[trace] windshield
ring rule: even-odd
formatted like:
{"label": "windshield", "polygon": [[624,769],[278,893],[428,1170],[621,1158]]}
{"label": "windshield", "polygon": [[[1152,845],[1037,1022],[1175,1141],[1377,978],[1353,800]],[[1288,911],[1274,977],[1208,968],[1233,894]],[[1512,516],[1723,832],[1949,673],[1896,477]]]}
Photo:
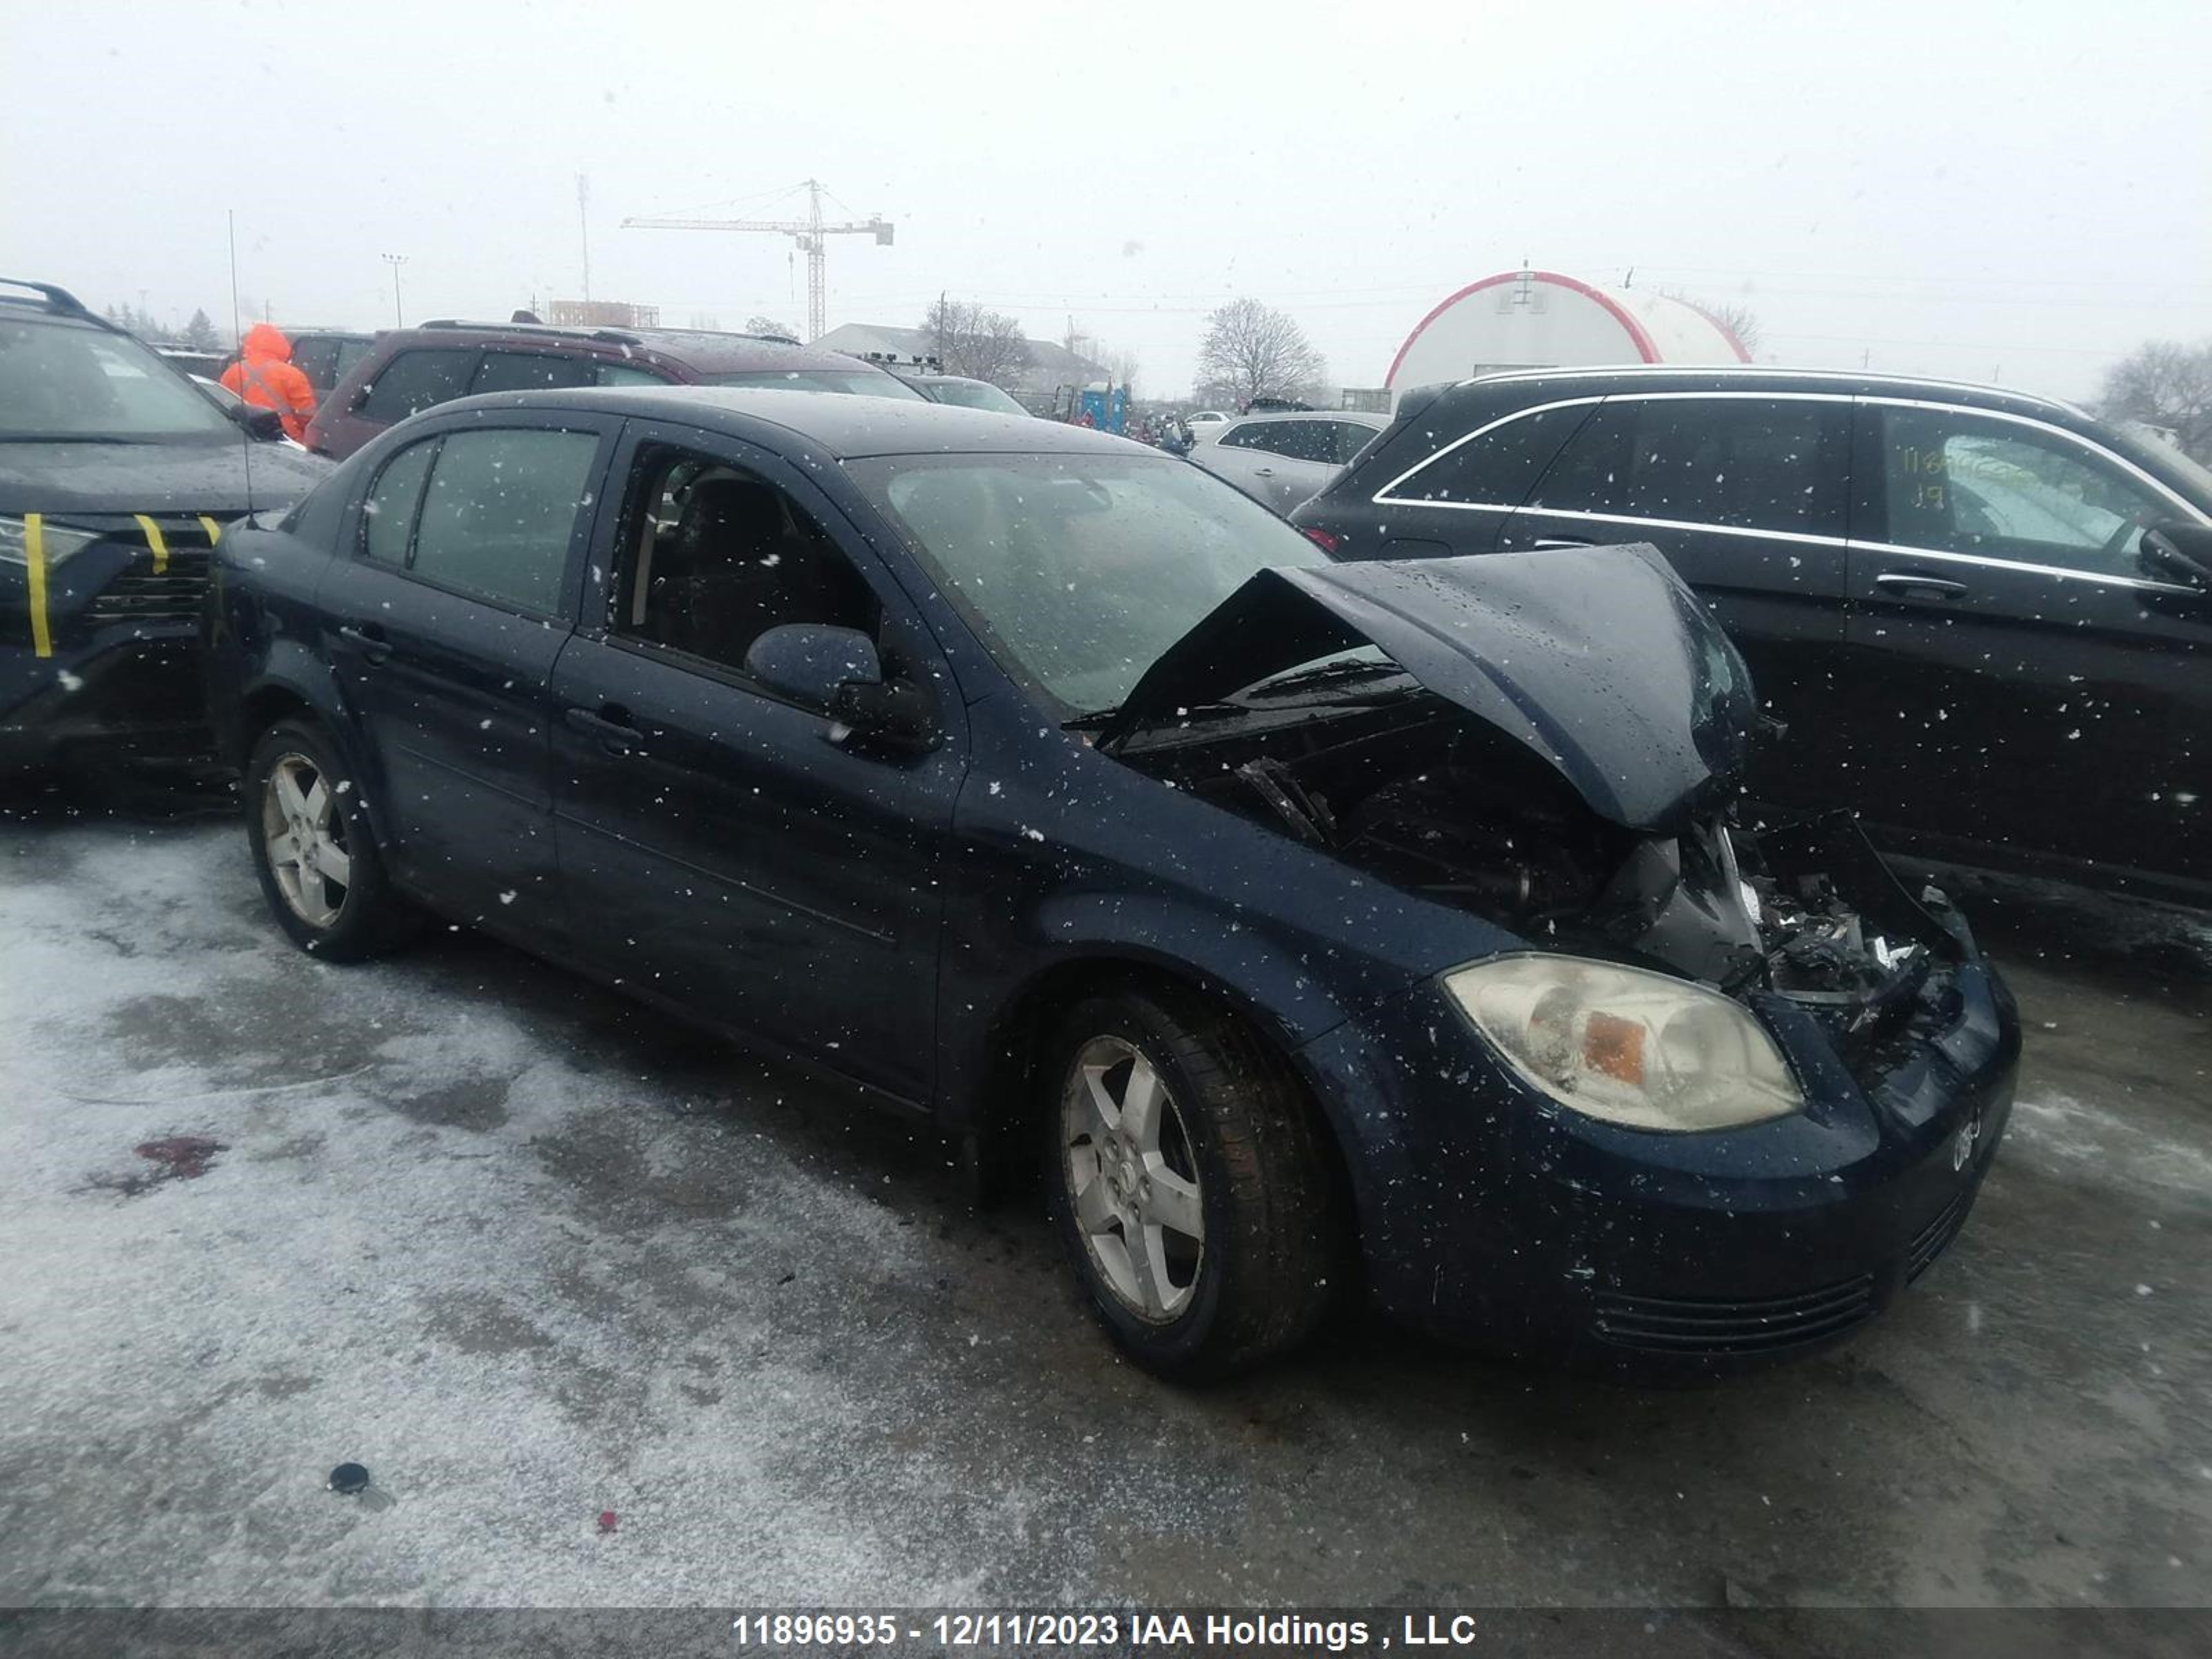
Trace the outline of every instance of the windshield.
{"label": "windshield", "polygon": [[848,471],[896,524],[1006,668],[1067,717],[1094,714],[1115,707],[1157,658],[1258,569],[1324,562],[1321,550],[1245,495],[1173,459],[1086,454],[885,456],[850,463]]}
{"label": "windshield", "polygon": [[927,382],[929,392],[940,403],[999,412],[1026,416],[1030,412],[1014,398],[997,386],[984,382],[956,379],[941,379]]}
{"label": "windshield", "polygon": [[851,370],[825,369],[736,371],[707,374],[702,383],[720,386],[821,392],[920,400],[923,395],[896,377],[884,372],[858,368]]}
{"label": "windshield", "polygon": [[240,431],[215,404],[143,345],[129,337],[83,326],[11,318],[0,321],[0,439],[118,440],[132,441],[237,439]]}

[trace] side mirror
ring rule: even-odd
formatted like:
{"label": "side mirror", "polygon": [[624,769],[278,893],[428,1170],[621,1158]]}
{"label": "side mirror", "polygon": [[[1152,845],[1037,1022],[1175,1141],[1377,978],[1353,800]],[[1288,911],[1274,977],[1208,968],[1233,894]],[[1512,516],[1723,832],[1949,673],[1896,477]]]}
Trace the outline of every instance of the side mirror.
{"label": "side mirror", "polygon": [[824,714],[846,732],[831,733],[834,741],[843,741],[847,733],[864,742],[893,749],[926,751],[938,740],[935,701],[927,689],[909,680],[885,680],[877,646],[868,635],[855,629],[795,623],[767,629],[753,641],[744,658],[745,674],[771,691]]}
{"label": "side mirror", "polygon": [[857,629],[793,623],[769,629],[754,640],[744,658],[744,673],[770,691],[809,708],[831,713],[841,692],[852,686],[878,686],[883,680],[880,659],[873,640]]}
{"label": "side mirror", "polygon": [[280,411],[239,401],[225,404],[226,413],[252,437],[258,441],[271,441],[282,439],[285,435]]}
{"label": "side mirror", "polygon": [[2212,592],[2212,526],[2184,520],[2162,520],[2147,526],[2140,544],[2142,561],[2158,577],[2174,578]]}

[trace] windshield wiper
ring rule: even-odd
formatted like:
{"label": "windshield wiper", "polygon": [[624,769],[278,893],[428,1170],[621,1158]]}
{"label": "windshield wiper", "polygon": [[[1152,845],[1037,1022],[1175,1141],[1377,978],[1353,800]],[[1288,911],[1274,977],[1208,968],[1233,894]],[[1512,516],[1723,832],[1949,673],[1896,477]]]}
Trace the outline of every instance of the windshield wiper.
{"label": "windshield wiper", "polygon": [[1401,674],[1405,672],[1396,664],[1387,659],[1360,659],[1320,663],[1285,671],[1264,678],[1241,689],[1241,696],[1270,696],[1286,690],[1339,679],[1378,674]]}

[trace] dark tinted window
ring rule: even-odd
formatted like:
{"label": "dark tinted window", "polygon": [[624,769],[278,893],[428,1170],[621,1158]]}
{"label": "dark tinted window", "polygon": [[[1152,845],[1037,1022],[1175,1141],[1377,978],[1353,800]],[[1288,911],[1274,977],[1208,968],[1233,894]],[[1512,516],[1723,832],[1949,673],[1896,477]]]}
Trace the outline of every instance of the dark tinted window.
{"label": "dark tinted window", "polygon": [[357,411],[362,418],[388,425],[418,411],[463,395],[477,353],[472,349],[422,349],[403,351],[387,362],[371,385]]}
{"label": "dark tinted window", "polygon": [[336,384],[339,341],[330,337],[295,341],[291,360],[317,391],[326,391]]}
{"label": "dark tinted window", "polygon": [[1390,499],[1517,507],[1525,500],[1538,478],[1565,443],[1589,419],[1595,404],[1583,404],[1529,414],[1494,426],[1445,453],[1389,492]]}
{"label": "dark tinted window", "polygon": [[669,384],[669,377],[665,374],[629,364],[602,362],[597,366],[596,384],[603,386],[655,386]]}
{"label": "dark tinted window", "polygon": [[1777,398],[1640,398],[1605,404],[1540,481],[1531,506],[1757,529],[1841,535],[1848,406],[1840,403]]}
{"label": "dark tinted window", "polygon": [[1229,426],[1215,441],[1224,448],[1255,448],[1273,449],[1273,442],[1267,422],[1252,422]]}
{"label": "dark tinted window", "polygon": [[661,447],[645,451],[638,464],[632,517],[623,542],[633,555],[617,630],[739,671],[753,641],[769,628],[807,622],[876,631],[879,611],[872,591],[814,520],[784,492],[752,475],[708,457]]}
{"label": "dark tinted window", "polygon": [[531,429],[495,429],[451,434],[442,439],[421,510],[410,567],[420,575],[534,611],[554,612],[561,609],[562,583],[576,520],[586,493],[599,441],[592,434]]}
{"label": "dark tinted window", "polygon": [[438,446],[434,439],[406,447],[385,465],[364,504],[363,550],[370,558],[396,565],[404,565],[416,506],[428,468]]}
{"label": "dark tinted window", "polygon": [[2109,574],[2142,576],[2139,544],[2145,523],[2172,514],[2171,505],[2118,467],[2060,435],[1962,410],[1882,410],[1889,541],[1910,546],[2007,558]]}
{"label": "dark tinted window", "polygon": [[470,390],[475,394],[581,387],[599,384],[599,364],[589,359],[547,354],[486,349]]}
{"label": "dark tinted window", "polygon": [[1327,423],[1333,430],[1334,451],[1329,459],[1340,465],[1349,465],[1378,434],[1376,429],[1355,422],[1337,421]]}
{"label": "dark tinted window", "polygon": [[1338,458],[1337,423],[1321,420],[1302,420],[1264,423],[1256,428],[1260,434],[1256,447],[1293,459],[1334,465]]}

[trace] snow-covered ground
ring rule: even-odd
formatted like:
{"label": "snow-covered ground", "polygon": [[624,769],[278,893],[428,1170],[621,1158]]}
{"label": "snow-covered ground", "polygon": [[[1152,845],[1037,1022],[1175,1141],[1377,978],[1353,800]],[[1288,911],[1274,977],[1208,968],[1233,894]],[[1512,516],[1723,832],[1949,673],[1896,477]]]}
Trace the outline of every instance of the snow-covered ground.
{"label": "snow-covered ground", "polygon": [[[2212,1563],[2212,951],[2195,926],[2118,908],[2005,900],[1984,929],[2014,969],[2033,1044],[2012,1138],[1966,1236],[1887,1321],[1841,1353],[1717,1390],[1636,1394],[1478,1364],[1374,1327],[1236,1389],[1177,1394],[1120,1364],[1073,1304],[1048,1237],[1031,1220],[968,1216],[940,1146],[483,940],[441,933],[397,961],[348,970],[294,953],[269,925],[233,825],[52,821],[0,826],[0,1603],[624,1605],[1081,1601],[1710,1604],[1727,1592],[1770,1601],[2159,1604],[2203,1600]],[[324,1489],[343,1461],[372,1471],[364,1498]]]}

